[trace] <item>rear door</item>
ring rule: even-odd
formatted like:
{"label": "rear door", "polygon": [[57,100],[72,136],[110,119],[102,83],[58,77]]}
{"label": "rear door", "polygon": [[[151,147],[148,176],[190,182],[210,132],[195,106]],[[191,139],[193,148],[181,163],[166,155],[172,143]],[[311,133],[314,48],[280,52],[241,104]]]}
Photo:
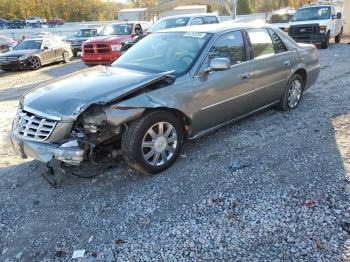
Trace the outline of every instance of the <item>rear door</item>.
{"label": "rear door", "polygon": [[237,30],[223,34],[216,39],[207,56],[200,70],[201,71],[209,67],[210,60],[214,58],[229,58],[231,62],[231,69],[224,71],[212,72],[207,75],[199,75],[194,79],[196,88],[193,90],[196,104],[198,111],[193,117],[193,133],[197,133],[204,130],[220,125],[240,116],[248,113],[253,110],[250,94],[254,87],[255,83],[253,73],[254,68],[251,61],[247,61],[246,44],[241,31]]}
{"label": "rear door", "polygon": [[288,51],[285,45],[277,34],[271,29],[260,28],[258,29],[251,29],[247,30],[251,46],[254,65],[254,72],[257,83],[258,83],[253,93],[255,106],[259,108],[266,106],[275,102],[279,101],[282,96],[285,87],[288,81],[289,75],[292,69],[292,66],[295,62],[295,51]]}
{"label": "rear door", "polygon": [[53,47],[52,43],[50,39],[45,39],[42,44],[42,48],[41,57],[42,64],[44,64],[52,62],[56,60],[56,55],[55,50]]}

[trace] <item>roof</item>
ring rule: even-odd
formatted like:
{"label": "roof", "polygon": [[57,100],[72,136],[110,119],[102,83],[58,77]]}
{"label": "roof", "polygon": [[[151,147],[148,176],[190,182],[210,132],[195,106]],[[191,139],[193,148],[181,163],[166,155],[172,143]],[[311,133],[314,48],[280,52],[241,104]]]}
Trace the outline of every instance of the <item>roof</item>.
{"label": "roof", "polygon": [[158,20],[168,19],[175,18],[189,17],[202,16],[216,16],[217,18],[217,14],[213,13],[194,13],[190,14],[187,14],[177,15],[164,17]]}
{"label": "roof", "polygon": [[148,9],[146,8],[133,8],[129,9],[123,9],[118,11],[118,13],[121,12],[144,12]]}
{"label": "roof", "polygon": [[239,23],[232,21],[227,21],[229,22],[225,22],[217,24],[210,24],[182,27],[168,29],[159,31],[160,32],[192,32],[211,33],[215,33],[226,30],[227,29],[246,29],[263,27],[274,28],[274,27],[267,24],[257,23]]}
{"label": "roof", "polygon": [[187,6],[179,6],[174,8],[174,10],[182,10],[193,9],[197,9],[202,8],[200,9],[204,8],[207,9],[207,6],[205,5],[189,5]]}

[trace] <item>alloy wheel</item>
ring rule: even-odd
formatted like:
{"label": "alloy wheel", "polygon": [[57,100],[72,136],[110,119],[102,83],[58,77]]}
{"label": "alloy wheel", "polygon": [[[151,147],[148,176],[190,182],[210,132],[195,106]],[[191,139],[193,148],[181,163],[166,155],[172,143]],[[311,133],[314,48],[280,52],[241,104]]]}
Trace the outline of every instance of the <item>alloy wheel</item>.
{"label": "alloy wheel", "polygon": [[30,68],[34,70],[36,70],[40,68],[41,67],[41,63],[39,59],[40,58],[34,57],[30,60]]}
{"label": "alloy wheel", "polygon": [[178,145],[178,135],[174,126],[169,123],[165,122],[159,122],[149,128],[144,137],[142,141],[142,154],[145,161],[150,165],[154,167],[158,167],[163,165],[170,161],[173,158]]}
{"label": "alloy wheel", "polygon": [[300,80],[299,79],[295,79],[291,84],[289,89],[288,96],[288,105],[291,109],[295,108],[298,104],[301,98],[302,92],[302,84]]}
{"label": "alloy wheel", "polygon": [[70,59],[69,54],[68,52],[64,52],[63,55],[63,59],[65,63],[68,63]]}

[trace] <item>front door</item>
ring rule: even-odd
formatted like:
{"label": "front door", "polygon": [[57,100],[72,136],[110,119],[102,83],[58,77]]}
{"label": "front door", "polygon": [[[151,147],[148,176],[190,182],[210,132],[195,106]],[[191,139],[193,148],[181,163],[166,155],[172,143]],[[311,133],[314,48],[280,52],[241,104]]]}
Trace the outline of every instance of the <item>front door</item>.
{"label": "front door", "polygon": [[211,72],[207,75],[199,75],[194,79],[196,88],[192,91],[195,98],[196,107],[200,110],[193,117],[193,135],[201,131],[212,128],[252,111],[252,106],[250,94],[254,87],[255,83],[252,62],[247,60],[245,44],[241,31],[234,31],[220,35],[211,48],[205,61],[200,71],[208,67],[211,59],[220,57],[223,58],[229,58],[231,62],[231,69],[225,71],[215,72]]}

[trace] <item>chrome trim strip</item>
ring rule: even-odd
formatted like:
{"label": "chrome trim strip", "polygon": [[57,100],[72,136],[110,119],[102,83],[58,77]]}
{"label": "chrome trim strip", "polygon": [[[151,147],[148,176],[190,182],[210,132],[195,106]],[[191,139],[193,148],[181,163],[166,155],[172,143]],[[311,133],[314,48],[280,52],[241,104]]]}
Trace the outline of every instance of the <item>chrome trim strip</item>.
{"label": "chrome trim strip", "polygon": [[249,94],[260,90],[269,87],[271,85],[275,85],[280,83],[286,80],[284,79],[278,81],[271,83],[271,84],[260,87],[257,89],[255,89],[243,94],[230,98],[223,101],[218,102],[214,104],[201,108],[200,111],[208,109],[216,106],[227,102]]}
{"label": "chrome trim strip", "polygon": [[44,118],[48,118],[50,120],[59,121],[63,118],[59,117],[50,115],[34,109],[24,106],[23,105],[23,110],[26,111],[27,111],[36,115],[40,116]]}
{"label": "chrome trim strip", "polygon": [[233,119],[226,122],[202,131],[188,138],[189,140],[193,140],[203,136],[224,126],[232,123],[256,113],[260,111],[270,107],[279,103],[281,101],[276,101],[274,102],[257,109],[250,112],[246,114]]}

